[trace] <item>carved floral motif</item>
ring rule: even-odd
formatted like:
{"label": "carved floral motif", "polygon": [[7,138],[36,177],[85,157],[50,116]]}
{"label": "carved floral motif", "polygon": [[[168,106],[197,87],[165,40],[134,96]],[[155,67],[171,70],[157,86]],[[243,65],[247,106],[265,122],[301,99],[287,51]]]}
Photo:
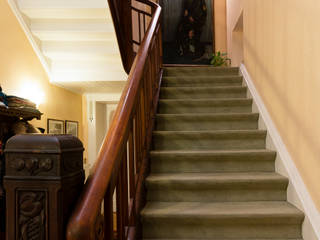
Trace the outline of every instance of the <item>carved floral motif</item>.
{"label": "carved floral motif", "polygon": [[41,192],[39,191],[35,192],[31,192],[21,191],[18,195],[19,200],[18,223],[19,225],[17,229],[19,229],[18,238],[20,240],[45,240],[45,217],[46,219],[45,212],[45,200],[46,202],[45,192]]}
{"label": "carved floral motif", "polygon": [[51,159],[47,158],[40,159],[36,158],[29,158],[25,159],[16,159],[12,161],[11,162],[11,167],[17,171],[21,171],[25,169],[30,173],[31,176],[36,175],[42,172],[47,172],[51,170],[53,166],[53,163]]}

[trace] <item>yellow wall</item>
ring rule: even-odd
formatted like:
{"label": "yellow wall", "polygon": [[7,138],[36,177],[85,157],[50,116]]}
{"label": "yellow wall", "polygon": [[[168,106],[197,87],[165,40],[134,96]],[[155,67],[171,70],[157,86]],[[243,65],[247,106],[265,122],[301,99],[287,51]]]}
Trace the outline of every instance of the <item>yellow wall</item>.
{"label": "yellow wall", "polygon": [[223,53],[227,51],[227,35],[226,30],[227,32],[226,23],[226,0],[214,0],[214,7],[215,35],[215,51],[217,52],[219,51]]}
{"label": "yellow wall", "polygon": [[[320,186],[319,182],[320,170],[320,113],[319,109],[320,97],[320,38],[319,23],[320,1],[316,0],[243,0],[244,28],[243,38],[244,46],[244,62],[278,129],[316,205],[320,211]],[[235,2],[240,0],[228,0],[228,8],[234,7],[233,12],[238,13],[242,11]]]}
{"label": "yellow wall", "polygon": [[79,136],[81,140],[83,140],[82,113],[82,96],[71,92],[62,88],[50,84],[47,75],[34,51],[26,37],[16,18],[12,12],[6,0],[0,0],[0,30],[1,34],[0,41],[0,83],[4,92],[10,95],[14,95],[20,93],[24,85],[36,85],[44,94],[44,103],[39,105],[39,110],[45,114],[42,117],[41,121],[35,120],[32,123],[37,127],[47,128],[47,118],[52,118],[64,120],[71,120],[79,122]]}

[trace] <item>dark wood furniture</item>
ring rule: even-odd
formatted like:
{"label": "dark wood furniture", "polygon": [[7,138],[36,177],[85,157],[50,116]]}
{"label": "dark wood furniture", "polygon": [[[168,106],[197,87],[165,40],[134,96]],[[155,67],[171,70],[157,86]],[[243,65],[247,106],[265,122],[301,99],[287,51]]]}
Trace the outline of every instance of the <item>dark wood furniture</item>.
{"label": "dark wood furniture", "polygon": [[25,120],[40,119],[42,114],[42,113],[36,110],[23,109],[17,108],[8,108],[0,106],[0,239],[4,239],[3,235],[5,230],[5,193],[3,189],[3,185],[4,165],[4,156],[3,152],[6,142],[13,134],[10,130],[13,123],[21,119]]}
{"label": "dark wood furniture", "polygon": [[77,138],[70,135],[23,134],[25,135],[16,135],[8,140],[5,150],[6,171],[4,178],[4,186],[6,193],[6,239],[47,240],[53,240],[64,239],[67,220],[83,186],[84,179],[83,160],[83,147],[81,141]]}

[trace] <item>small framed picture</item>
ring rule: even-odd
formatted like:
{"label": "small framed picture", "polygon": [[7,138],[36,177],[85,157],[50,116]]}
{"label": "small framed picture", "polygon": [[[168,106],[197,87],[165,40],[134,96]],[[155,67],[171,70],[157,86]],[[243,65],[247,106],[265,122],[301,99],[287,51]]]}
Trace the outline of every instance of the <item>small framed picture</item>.
{"label": "small framed picture", "polygon": [[50,134],[64,134],[64,122],[63,120],[51,119],[47,119],[47,132]]}
{"label": "small framed picture", "polygon": [[72,121],[66,120],[65,123],[65,132],[66,134],[70,134],[76,137],[78,137],[78,122],[76,121]]}

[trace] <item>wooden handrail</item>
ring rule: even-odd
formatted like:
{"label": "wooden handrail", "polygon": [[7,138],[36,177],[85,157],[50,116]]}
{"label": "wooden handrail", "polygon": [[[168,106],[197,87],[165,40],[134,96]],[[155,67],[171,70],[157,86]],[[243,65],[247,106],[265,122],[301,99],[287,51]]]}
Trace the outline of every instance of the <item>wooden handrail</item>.
{"label": "wooden handrail", "polygon": [[[113,193],[116,188],[117,200],[117,233],[119,239],[130,238],[136,235],[138,231],[135,227],[139,224],[136,218],[139,213],[141,194],[142,177],[144,174],[151,133],[153,125],[152,121],[159,92],[159,85],[161,70],[161,34],[160,23],[161,7],[155,3],[146,0],[140,1],[152,7],[152,18],[131,68],[127,83],[124,89],[113,120],[107,135],[105,138],[92,172],[87,181],[70,219],[67,228],[67,240],[92,239],[113,239],[112,219],[113,213]],[[102,218],[101,205],[104,200],[104,213]]]}

